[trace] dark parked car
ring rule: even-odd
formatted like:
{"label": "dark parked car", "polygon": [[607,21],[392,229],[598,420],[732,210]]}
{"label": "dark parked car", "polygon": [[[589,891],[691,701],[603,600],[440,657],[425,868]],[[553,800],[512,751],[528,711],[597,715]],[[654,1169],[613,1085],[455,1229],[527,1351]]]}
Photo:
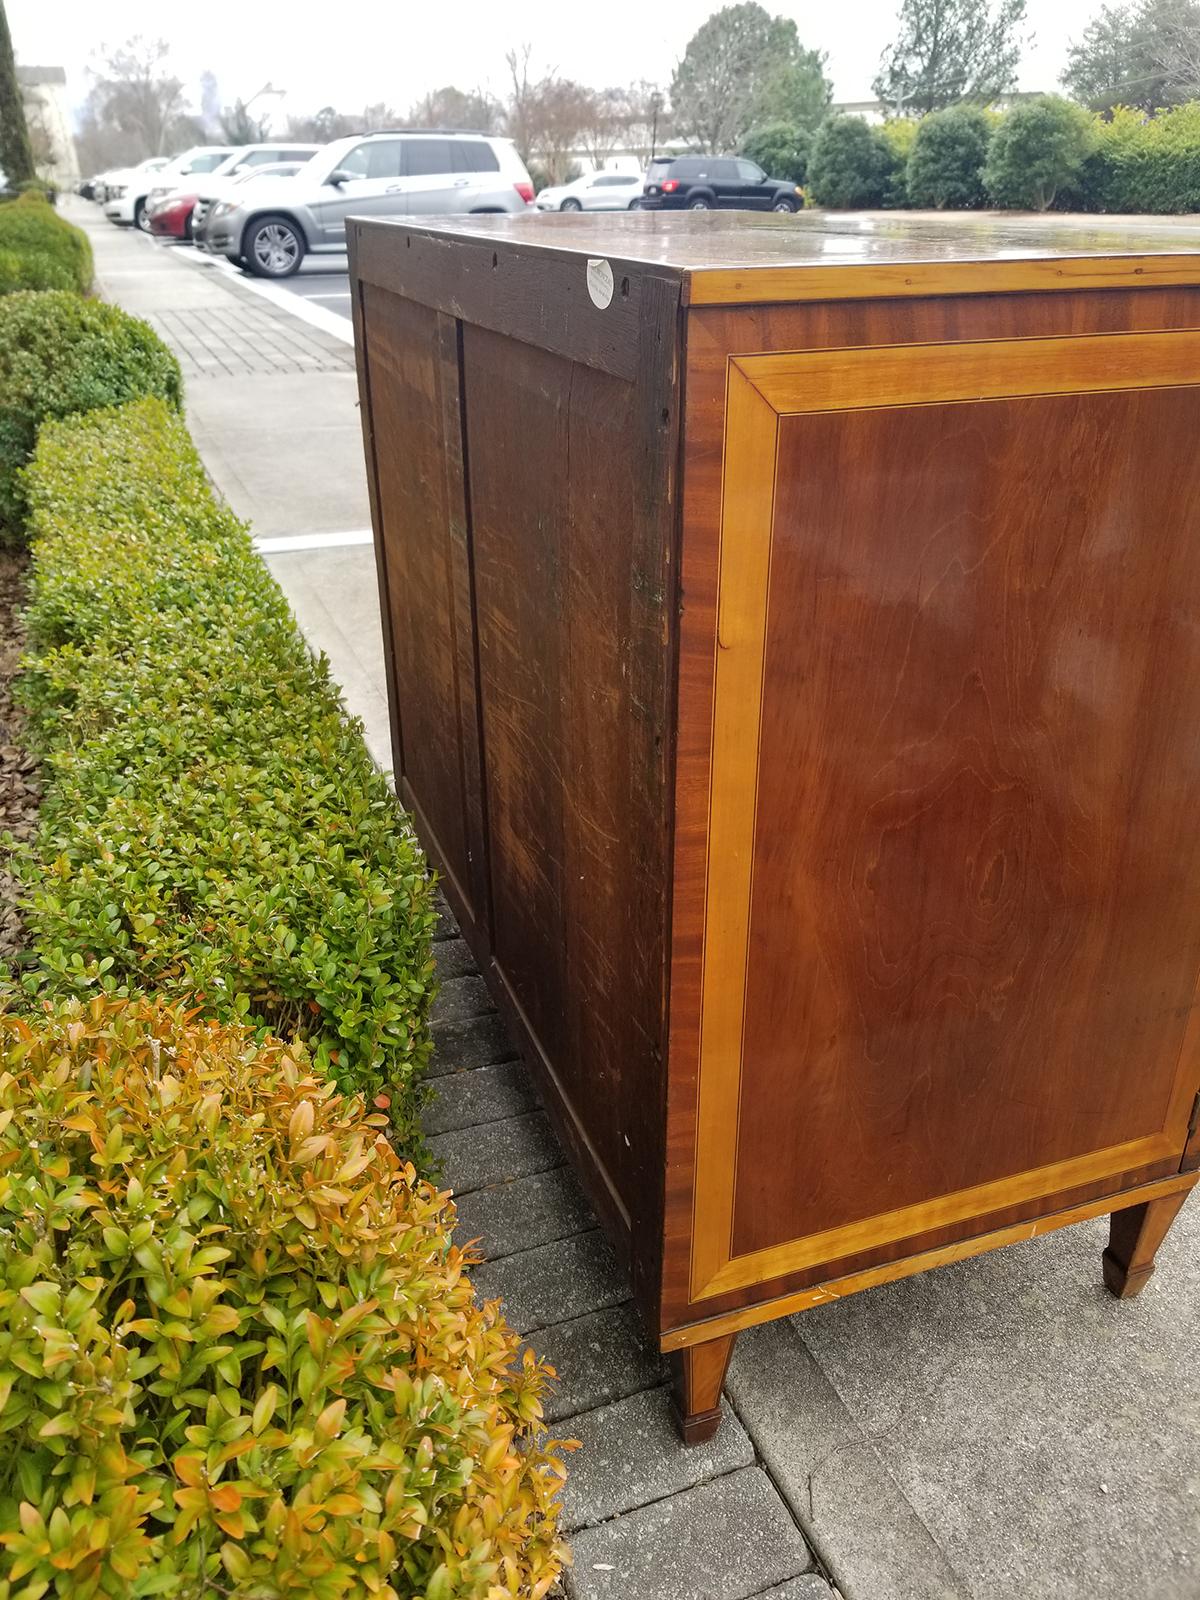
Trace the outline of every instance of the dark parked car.
{"label": "dark parked car", "polygon": [[744,209],[795,212],[804,205],[803,191],[791,182],[768,177],[756,163],[742,157],[679,156],[654,159],[647,169],[642,205],[646,209]]}

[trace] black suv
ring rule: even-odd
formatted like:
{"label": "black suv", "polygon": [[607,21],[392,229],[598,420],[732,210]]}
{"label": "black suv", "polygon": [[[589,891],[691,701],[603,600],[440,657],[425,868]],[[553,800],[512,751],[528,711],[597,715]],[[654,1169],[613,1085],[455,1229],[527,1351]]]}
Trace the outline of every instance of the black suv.
{"label": "black suv", "polygon": [[743,157],[678,156],[653,159],[648,166],[641,206],[646,209],[743,209],[795,212],[804,205],[803,191],[791,182],[769,178],[756,163]]}

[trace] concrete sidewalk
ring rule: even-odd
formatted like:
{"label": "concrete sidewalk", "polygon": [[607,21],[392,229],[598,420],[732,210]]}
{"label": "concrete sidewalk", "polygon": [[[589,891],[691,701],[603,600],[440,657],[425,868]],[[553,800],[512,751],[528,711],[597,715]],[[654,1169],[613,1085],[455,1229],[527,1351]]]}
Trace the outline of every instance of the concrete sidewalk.
{"label": "concrete sidewalk", "polygon": [[[1100,1286],[1102,1220],[870,1292],[740,1336],[727,1389],[728,1416],[714,1445],[682,1452],[669,1430],[660,1368],[636,1342],[622,1283],[548,1131],[461,941],[448,921],[438,950],[444,988],[437,1015],[439,1090],[429,1129],[459,1196],[465,1234],[483,1236],[488,1260],[476,1275],[484,1292],[503,1294],[510,1317],[562,1371],[553,1425],[586,1445],[574,1461],[566,1511],[577,1551],[570,1594],[624,1600],[829,1600],[828,1579],[850,1600],[1196,1600],[1200,1593],[1200,1205],[1187,1206],[1159,1255],[1158,1275],[1139,1301],[1117,1304]],[[350,348],[217,273],[107,225],[92,207],[72,211],[91,231],[105,293],[152,320],[188,361],[187,415],[215,482],[265,539],[324,533],[360,539],[368,520]],[[365,719],[373,752],[387,765],[388,740],[372,550],[346,541],[321,550],[266,551],[310,641],[329,655],[350,707]],[[231,371],[235,343],[247,370]]]}
{"label": "concrete sidewalk", "polygon": [[[311,325],[231,280],[224,266],[109,224],[97,208],[76,199],[65,203],[66,215],[88,230],[95,252],[97,285],[106,298],[147,319],[175,351],[184,371],[187,419],[211,477],[232,508],[249,522],[275,575],[286,591],[310,645],[324,651],[352,709],[362,719],[371,754],[385,769],[391,766],[381,635],[353,351],[345,339]],[[296,535],[327,535],[325,548],[279,550]]]}

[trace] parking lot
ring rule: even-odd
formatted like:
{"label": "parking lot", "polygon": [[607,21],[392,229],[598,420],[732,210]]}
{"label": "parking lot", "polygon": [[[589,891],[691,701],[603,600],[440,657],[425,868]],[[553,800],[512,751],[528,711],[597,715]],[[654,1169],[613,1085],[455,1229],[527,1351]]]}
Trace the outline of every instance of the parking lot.
{"label": "parking lot", "polygon": [[283,289],[349,320],[351,316],[351,299],[348,276],[348,263],[345,256],[332,256],[306,259],[294,277],[275,281]]}

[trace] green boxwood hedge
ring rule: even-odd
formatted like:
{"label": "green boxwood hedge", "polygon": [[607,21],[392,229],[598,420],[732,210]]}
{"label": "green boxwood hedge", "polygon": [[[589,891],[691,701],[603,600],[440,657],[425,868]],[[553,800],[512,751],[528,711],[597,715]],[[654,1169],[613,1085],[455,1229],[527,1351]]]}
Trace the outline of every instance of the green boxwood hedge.
{"label": "green boxwood hedge", "polygon": [[0,535],[13,542],[23,536],[26,506],[20,471],[33,449],[40,424],[47,418],[61,418],[148,395],[159,396],[177,408],[182,402],[182,380],[177,360],[148,325],[113,306],[63,291],[23,292],[0,296]]}
{"label": "green boxwood hedge", "polygon": [[359,725],[345,716],[324,660],[314,660],[245,528],[213,495],[182,421],[158,399],[45,425],[26,475],[32,562],[26,697],[49,769],[38,834],[19,869],[27,886],[31,960],[21,979],[31,996],[150,992],[168,999],[194,997],[207,1014],[306,1042],[319,1066],[348,1090],[389,1097],[398,1133],[415,1148],[416,1081],[429,1049],[426,1020],[433,975],[430,936],[436,918],[421,852],[386,781],[367,756]]}
{"label": "green boxwood hedge", "polygon": [[54,257],[35,252],[0,249],[0,296],[23,290],[74,289],[73,278],[70,269]]}
{"label": "green boxwood hedge", "polygon": [[37,191],[27,191],[17,200],[0,205],[0,252],[13,252],[24,257],[37,257],[56,264],[65,281],[60,283],[23,285],[29,287],[56,287],[73,288],[82,294],[90,290],[93,274],[93,259],[90,243],[85,233],[62,218],[45,197],[40,185]]}

